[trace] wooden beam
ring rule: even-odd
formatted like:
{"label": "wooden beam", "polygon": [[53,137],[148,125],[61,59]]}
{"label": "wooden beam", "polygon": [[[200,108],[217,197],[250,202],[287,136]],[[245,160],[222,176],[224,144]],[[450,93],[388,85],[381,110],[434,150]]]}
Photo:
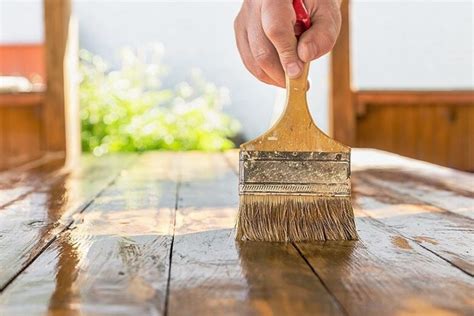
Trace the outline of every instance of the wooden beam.
{"label": "wooden beam", "polygon": [[19,93],[4,93],[0,94],[0,107],[5,107],[28,106],[34,106],[41,107],[44,101],[44,92],[27,92],[25,93],[21,92]]}
{"label": "wooden beam", "polygon": [[45,46],[46,69],[47,83],[45,102],[43,110],[43,127],[44,139],[43,146],[46,151],[64,151],[68,160],[75,160],[80,151],[79,128],[79,114],[75,75],[77,71],[77,51],[78,47],[77,28],[75,21],[71,19],[71,0],[44,0]]}
{"label": "wooden beam", "polygon": [[355,142],[356,125],[355,118],[355,112],[353,104],[353,97],[351,87],[350,52],[350,27],[349,0],[344,0],[341,5],[342,25],[339,37],[331,54],[330,71],[330,126],[330,132],[331,136],[347,145],[353,146]]}
{"label": "wooden beam", "polygon": [[454,104],[463,104],[470,103],[474,104],[474,91],[470,90],[453,90],[439,91],[441,90],[434,91],[422,90],[418,91],[414,90],[363,90],[355,92],[355,99],[356,103],[387,104],[424,104],[429,103]]}

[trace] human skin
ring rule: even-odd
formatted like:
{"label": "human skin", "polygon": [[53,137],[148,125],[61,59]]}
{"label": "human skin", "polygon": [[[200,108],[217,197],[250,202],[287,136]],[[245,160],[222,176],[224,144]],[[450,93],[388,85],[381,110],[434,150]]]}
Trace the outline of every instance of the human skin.
{"label": "human skin", "polygon": [[285,87],[285,71],[289,78],[299,78],[304,63],[318,58],[329,52],[333,48],[340,30],[341,24],[340,4],[342,0],[305,0],[305,5],[311,18],[312,26],[297,39],[294,34],[294,27],[296,16],[292,4],[292,0],[244,0],[240,11],[235,20],[234,25],[237,46],[243,62],[247,69],[258,79],[263,82],[280,87]]}

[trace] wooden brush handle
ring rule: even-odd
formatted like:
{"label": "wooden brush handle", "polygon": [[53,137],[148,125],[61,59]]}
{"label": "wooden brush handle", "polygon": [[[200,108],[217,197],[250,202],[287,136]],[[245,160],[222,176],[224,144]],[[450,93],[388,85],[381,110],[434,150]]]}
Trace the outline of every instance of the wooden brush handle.
{"label": "wooden brush handle", "polygon": [[[308,89],[308,79],[309,63],[304,64],[302,75],[298,78],[292,79],[286,77],[286,81],[287,97],[285,110],[279,119],[270,130],[254,140],[245,143],[240,146],[242,150],[252,151],[293,152],[350,152],[350,148],[334,140],[322,132],[315,124],[312,118],[307,104],[306,93]],[[298,37],[311,26],[310,17],[304,5],[303,0],[293,0],[293,5],[296,14],[295,35]]]}

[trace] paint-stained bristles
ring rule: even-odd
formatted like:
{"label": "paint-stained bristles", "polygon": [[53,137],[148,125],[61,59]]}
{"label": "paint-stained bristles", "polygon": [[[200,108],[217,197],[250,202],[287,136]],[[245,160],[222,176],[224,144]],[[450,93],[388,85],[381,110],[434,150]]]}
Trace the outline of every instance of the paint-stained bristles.
{"label": "paint-stained bristles", "polygon": [[285,195],[253,195],[245,194],[240,196],[240,203],[237,224],[237,240],[267,241],[281,242],[296,241],[337,240],[354,240],[358,238],[355,226],[352,205],[349,197],[328,197]]}

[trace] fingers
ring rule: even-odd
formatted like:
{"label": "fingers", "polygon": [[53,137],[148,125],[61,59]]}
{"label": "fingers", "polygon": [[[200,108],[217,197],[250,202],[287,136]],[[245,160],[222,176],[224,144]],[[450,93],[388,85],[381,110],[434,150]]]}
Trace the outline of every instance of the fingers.
{"label": "fingers", "polygon": [[279,85],[276,81],[271,78],[259,65],[255,59],[250,48],[248,38],[248,34],[244,24],[239,20],[241,19],[240,15],[235,19],[234,25],[237,47],[241,56],[243,62],[248,71],[254,75],[259,80],[268,84],[275,85]]}
{"label": "fingers", "polygon": [[265,34],[261,23],[261,19],[252,19],[248,27],[248,40],[251,52],[257,65],[280,87],[285,87],[285,74],[279,59],[278,53],[273,45]]}
{"label": "fingers", "polygon": [[327,2],[320,2],[323,4],[317,10],[315,15],[312,19],[312,25],[309,30],[302,34],[299,40],[297,50],[299,58],[305,63],[318,58],[329,52],[333,48],[339,33],[341,25],[341,18],[339,9],[332,0]]}
{"label": "fingers", "polygon": [[300,76],[302,70],[303,64],[298,56],[297,49],[297,40],[294,34],[294,29],[293,27],[296,19],[293,7],[292,6],[292,1],[288,0],[263,0],[261,10],[263,30],[268,39],[273,45],[278,53],[281,64],[289,78],[296,78]]}

